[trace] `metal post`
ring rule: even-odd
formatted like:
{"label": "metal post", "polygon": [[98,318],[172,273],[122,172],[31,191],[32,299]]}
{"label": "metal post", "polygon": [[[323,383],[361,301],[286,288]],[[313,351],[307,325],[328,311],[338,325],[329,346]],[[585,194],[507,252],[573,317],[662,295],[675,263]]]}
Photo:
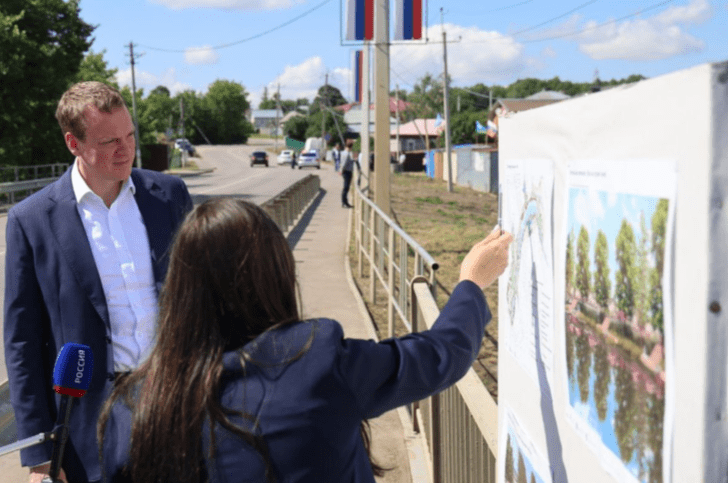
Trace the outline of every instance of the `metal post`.
{"label": "metal post", "polygon": [[375,97],[375,171],[374,200],[376,205],[386,214],[390,214],[390,127],[389,120],[390,116],[389,107],[389,38],[388,23],[389,7],[388,0],[377,0],[375,4],[375,72],[376,76]]}
{"label": "metal post", "polygon": [[365,42],[363,50],[362,71],[362,84],[361,117],[362,121],[361,134],[361,144],[362,162],[360,168],[366,180],[366,186],[361,188],[367,188],[366,192],[369,197],[371,192],[370,188],[372,184],[371,175],[369,168],[370,150],[370,53],[369,42]]}
{"label": "metal post", "polygon": [[140,169],[142,165],[139,132],[139,127],[137,115],[136,102],[135,73],[135,59],[133,49],[133,44],[131,41],[129,45],[130,53],[132,80],[132,101],[135,131],[136,155],[136,167]]}
{"label": "metal post", "polygon": [[445,135],[446,150],[447,160],[446,158],[447,165],[448,183],[447,181],[448,192],[453,192],[452,179],[451,147],[450,138],[449,105],[448,107],[449,88],[447,68],[447,63],[446,32],[443,30],[442,34],[443,38],[444,66],[444,80],[443,84],[444,96]]}

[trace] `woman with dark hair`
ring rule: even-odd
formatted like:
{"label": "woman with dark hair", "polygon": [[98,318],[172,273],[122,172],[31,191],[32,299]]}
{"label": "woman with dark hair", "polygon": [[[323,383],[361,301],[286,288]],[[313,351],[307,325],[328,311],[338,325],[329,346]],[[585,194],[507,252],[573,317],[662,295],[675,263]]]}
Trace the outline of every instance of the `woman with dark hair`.
{"label": "woman with dark hair", "polygon": [[331,319],[300,320],[296,295],[295,261],[284,235],[260,207],[241,200],[217,199],[205,202],[190,213],[178,232],[171,254],[168,274],[160,299],[158,337],[150,358],[138,369],[118,381],[99,419],[98,434],[107,482],[372,482],[380,468],[371,462],[364,422],[389,410],[441,391],[462,377],[476,358],[490,313],[482,289],[494,281],[506,268],[511,235],[495,230],[472,249],[462,262],[459,284],[431,330],[379,342],[344,338],[341,326]]}

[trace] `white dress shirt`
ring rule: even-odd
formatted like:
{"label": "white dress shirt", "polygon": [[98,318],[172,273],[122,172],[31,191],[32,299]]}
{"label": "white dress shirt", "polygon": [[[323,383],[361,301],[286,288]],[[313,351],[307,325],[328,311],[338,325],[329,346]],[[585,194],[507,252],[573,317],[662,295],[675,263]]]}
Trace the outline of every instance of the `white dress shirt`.
{"label": "white dress shirt", "polygon": [[114,371],[122,372],[134,369],[149,355],[156,331],[157,297],[152,269],[150,249],[146,229],[134,197],[135,187],[130,177],[123,185],[119,194],[109,208],[102,199],[91,190],[81,175],[76,161],[72,169],[71,179],[78,210],[87,236],[104,291],[109,314],[114,365]]}

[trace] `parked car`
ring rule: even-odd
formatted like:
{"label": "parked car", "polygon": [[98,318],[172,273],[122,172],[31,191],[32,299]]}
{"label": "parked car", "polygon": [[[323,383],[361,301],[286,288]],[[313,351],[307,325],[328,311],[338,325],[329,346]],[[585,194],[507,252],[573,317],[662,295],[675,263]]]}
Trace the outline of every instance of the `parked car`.
{"label": "parked car", "polygon": [[320,170],[320,162],[316,152],[307,151],[309,152],[304,152],[300,154],[297,160],[297,165],[300,170],[304,167],[314,167]]}
{"label": "parked car", "polygon": [[250,156],[250,166],[252,167],[256,164],[264,164],[267,168],[268,164],[268,156],[267,152],[263,151],[254,151]]}
{"label": "parked car", "polygon": [[187,151],[191,156],[194,152],[194,148],[188,140],[184,138],[180,138],[175,141],[175,148],[177,149]]}
{"label": "parked car", "polygon": [[289,164],[292,162],[293,158],[294,151],[290,150],[284,150],[277,156],[277,161],[279,165],[285,164]]}

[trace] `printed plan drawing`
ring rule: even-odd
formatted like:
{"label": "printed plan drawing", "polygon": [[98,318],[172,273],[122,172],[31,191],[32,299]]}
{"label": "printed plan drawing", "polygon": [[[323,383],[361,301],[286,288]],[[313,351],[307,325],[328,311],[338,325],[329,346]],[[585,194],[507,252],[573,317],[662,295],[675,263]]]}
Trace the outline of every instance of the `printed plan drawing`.
{"label": "printed plan drawing", "polygon": [[499,283],[506,283],[506,290],[499,290],[499,330],[505,337],[507,349],[534,381],[538,382],[538,372],[540,363],[550,383],[553,383],[553,277],[552,227],[553,163],[548,160],[525,160],[521,161],[509,161],[501,166],[501,224],[503,229],[511,233],[514,238],[509,256],[509,265]]}

